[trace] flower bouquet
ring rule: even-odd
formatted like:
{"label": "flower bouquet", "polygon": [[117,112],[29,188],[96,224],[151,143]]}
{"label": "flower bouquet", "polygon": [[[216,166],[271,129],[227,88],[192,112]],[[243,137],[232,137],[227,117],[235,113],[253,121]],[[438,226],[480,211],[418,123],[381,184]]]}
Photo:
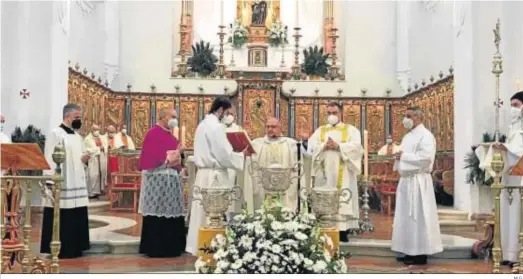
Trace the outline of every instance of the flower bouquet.
{"label": "flower bouquet", "polygon": [[284,26],[280,21],[276,21],[278,22],[273,23],[269,29],[268,43],[272,46],[275,47],[283,46],[287,44],[288,44],[288,28],[285,24]]}
{"label": "flower bouquet", "polygon": [[203,249],[206,254],[213,254],[214,263],[200,257],[195,264],[197,273],[215,273],[260,274],[300,274],[323,273],[347,273],[347,267],[345,261],[350,255],[337,250],[332,257],[327,248],[333,249],[332,240],[326,235],[321,235],[317,220],[312,214],[304,213],[297,214],[289,209],[281,207],[281,202],[273,202],[269,211],[266,203],[262,209],[250,214],[244,209],[243,213],[235,217],[233,221],[226,229],[225,235],[217,235],[211,242],[210,246]]}
{"label": "flower bouquet", "polygon": [[243,25],[240,20],[235,20],[235,22],[230,24],[229,25],[229,34],[228,43],[232,44],[234,48],[240,48],[245,44],[247,43],[248,39],[248,28]]}

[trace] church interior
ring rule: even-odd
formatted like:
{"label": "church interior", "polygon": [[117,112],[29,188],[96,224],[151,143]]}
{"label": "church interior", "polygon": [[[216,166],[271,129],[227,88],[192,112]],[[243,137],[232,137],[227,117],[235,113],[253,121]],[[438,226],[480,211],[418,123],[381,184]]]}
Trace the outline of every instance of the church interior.
{"label": "church interior", "polygon": [[[2,240],[2,273],[194,273],[197,257],[189,255],[173,258],[148,258],[138,253],[143,217],[138,213],[141,178],[137,165],[146,133],[159,120],[162,109],[173,107],[178,114],[179,128],[173,132],[185,149],[185,158],[193,154],[196,128],[209,111],[214,98],[224,95],[231,99],[236,123],[253,139],[265,136],[265,122],[274,117],[280,120],[283,136],[299,140],[307,138],[327,121],[329,102],[340,103],[342,121],[366,132],[366,169],[358,178],[365,181],[358,189],[361,226],[339,244],[339,249],[352,255],[346,261],[348,273],[521,273],[495,262],[499,246],[499,211],[496,200],[498,182],[483,182],[474,150],[478,144],[492,141],[495,133],[508,134],[510,97],[521,89],[519,80],[523,75],[523,1],[449,1],[427,0],[414,1],[254,0],[188,0],[150,1],[65,0],[61,1],[4,1],[0,2],[1,22],[1,111],[4,134],[14,142],[45,144],[45,137],[62,122],[62,107],[70,102],[82,107],[82,126],[78,133],[86,138],[97,125],[101,135],[122,135],[135,146],[128,152],[108,152],[108,169],[102,193],[88,200],[90,248],[81,258],[63,259],[40,253],[44,193],[36,178],[26,183],[14,183],[2,177],[2,204],[6,204],[10,191],[16,188],[22,200],[17,211],[2,205],[2,232],[19,230]],[[434,136],[437,148],[432,173],[443,251],[430,257],[427,266],[408,267],[396,260],[396,253],[390,250],[399,174],[393,170],[394,152],[408,131],[402,123],[406,109],[417,105],[424,113],[424,125]],[[187,159],[181,175],[186,204],[197,168]],[[9,251],[18,255],[11,265]],[[29,125],[35,130],[23,135]],[[37,172],[25,176],[43,175]],[[21,161],[32,161],[20,156]]]}

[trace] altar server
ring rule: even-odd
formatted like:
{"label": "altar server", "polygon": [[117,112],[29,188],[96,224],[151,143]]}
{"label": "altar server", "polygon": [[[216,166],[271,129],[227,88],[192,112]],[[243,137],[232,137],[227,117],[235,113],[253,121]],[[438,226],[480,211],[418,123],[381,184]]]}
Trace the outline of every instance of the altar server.
{"label": "altar server", "polygon": [[[54,175],[55,164],[52,157],[55,148],[59,143],[64,145],[66,157],[65,162],[62,166],[64,180],[61,186],[60,209],[60,239],[61,243],[59,257],[62,258],[73,258],[82,256],[82,252],[90,248],[89,235],[88,208],[88,193],[86,185],[84,166],[89,160],[90,156],[86,153],[81,135],[77,131],[82,127],[81,112],[81,107],[75,104],[67,104],[63,109],[63,121],[61,125],[50,132],[46,140],[44,155],[52,169],[44,172],[44,175]],[[44,208],[40,251],[43,253],[50,253],[50,244],[52,239],[53,221],[53,206],[47,199],[43,199]],[[53,184],[53,181],[47,181],[47,184]]]}
{"label": "altar server", "polygon": [[[226,133],[231,132],[237,132],[242,131],[241,127],[235,123],[235,118],[234,113],[230,110],[230,114],[223,118],[223,124],[225,125],[225,129]],[[231,220],[235,214],[240,213],[242,209],[244,199],[238,199],[240,200],[233,201],[227,213],[228,220]],[[243,171],[238,171],[234,169],[228,169],[229,179],[234,185],[239,185],[244,182],[242,180],[244,175]]]}
{"label": "altar server", "polygon": [[181,180],[179,174],[181,160],[178,140],[173,136],[171,131],[177,124],[177,115],[175,110],[171,108],[162,108],[158,116],[158,123],[149,130],[145,137],[138,168],[142,171],[142,182],[140,194],[139,211],[143,216],[142,231],[139,252],[150,257],[177,257],[182,255],[185,250],[186,240],[184,209],[184,198]]}
{"label": "altar server", "polygon": [[328,124],[322,126],[317,129],[308,141],[308,148],[307,153],[312,155],[312,174],[315,179],[315,187],[322,186],[331,187],[335,187],[339,189],[347,189],[352,193],[352,197],[348,204],[340,204],[340,206],[336,222],[337,227],[340,231],[340,241],[348,241],[347,232],[350,229],[354,229],[359,228],[359,205],[357,177],[361,172],[361,164],[363,153],[363,149],[361,143],[361,133],[357,128],[349,124],[345,124],[340,121],[341,107],[337,102],[329,102],[327,109],[327,118]]}
{"label": "altar server", "polygon": [[107,146],[105,146],[105,142],[100,135],[100,128],[97,124],[93,125],[90,133],[85,137],[84,142],[85,150],[91,156],[86,166],[87,174],[87,185],[89,196],[89,198],[96,198],[105,191],[107,184]]}
{"label": "altar server", "polygon": [[[295,168],[297,161],[297,144],[295,140],[287,137],[282,136],[281,128],[281,124],[279,120],[275,118],[269,118],[266,124],[266,136],[252,141],[252,145],[256,152],[251,158],[246,160],[244,187],[244,195],[247,205],[247,209],[251,212],[261,208],[265,197],[263,188],[260,181],[260,177],[255,176],[260,174],[253,168],[252,162],[256,162],[259,167],[268,167],[275,165],[286,168]],[[289,188],[282,198],[282,202],[284,206],[295,211],[298,209],[298,179],[293,179]],[[254,177],[250,175],[249,168],[253,171]],[[294,176],[297,173],[290,173]]]}
{"label": "altar server", "polygon": [[419,107],[412,107],[407,109],[402,123],[409,132],[403,137],[400,149],[395,155],[396,159],[394,167],[400,175],[396,196],[396,205],[393,226],[391,250],[404,254],[405,256],[397,259],[408,265],[423,265],[427,263],[427,256],[443,251],[433,183],[431,174],[436,152],[436,142],[434,136],[423,124],[423,114]]}
{"label": "altar server", "polygon": [[[230,114],[230,110],[232,105],[229,99],[223,96],[219,96],[213,102],[209,112],[197,127],[194,140],[194,153],[193,157],[194,163],[198,170],[195,179],[195,185],[202,188],[217,186],[233,187],[232,183],[229,179],[227,169],[243,170],[244,164],[244,156],[249,155],[247,150],[238,153],[234,151],[226,136],[225,127],[223,124],[225,117]],[[206,217],[202,206],[199,201],[191,201],[190,217],[189,228],[186,251],[197,256],[198,248],[198,229],[206,224]]]}
{"label": "altar server", "polygon": [[115,146],[122,147],[126,150],[133,151],[135,150],[135,146],[131,136],[128,135],[127,125],[123,125],[121,130],[115,137]]}

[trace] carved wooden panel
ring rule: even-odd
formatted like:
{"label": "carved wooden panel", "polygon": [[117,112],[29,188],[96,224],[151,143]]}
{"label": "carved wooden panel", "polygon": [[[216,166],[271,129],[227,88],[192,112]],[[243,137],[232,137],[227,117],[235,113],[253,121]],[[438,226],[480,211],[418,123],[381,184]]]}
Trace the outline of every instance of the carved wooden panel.
{"label": "carved wooden panel", "polygon": [[81,130],[81,134],[85,135],[90,132],[93,124],[98,124],[101,128],[105,126],[105,95],[106,95],[103,88],[98,86],[97,84],[91,83],[92,84],[87,84],[87,88],[86,92],[88,97],[84,99],[83,112],[83,126]]}
{"label": "carved wooden panel", "polygon": [[391,109],[391,135],[394,142],[400,142],[407,131],[402,122],[404,117],[407,106],[405,103],[401,102],[396,102],[392,104]]}
{"label": "carved wooden panel", "polygon": [[347,123],[356,127],[361,130],[361,105],[362,104],[349,101],[345,101],[343,105],[343,112],[342,114],[344,123]]}
{"label": "carved wooden panel", "polygon": [[156,100],[156,120],[158,120],[160,111],[165,108],[174,108],[176,103],[174,98],[172,97],[157,97]]}
{"label": "carved wooden panel", "polygon": [[288,136],[289,134],[289,102],[283,98],[280,98],[279,102],[280,108],[280,121],[282,129],[282,133],[284,136]]}
{"label": "carved wooden panel", "polygon": [[184,141],[182,145],[191,150],[193,148],[195,131],[198,124],[198,101],[197,97],[180,97],[180,114],[179,118],[181,127],[185,127],[185,135],[182,137]]}
{"label": "carved wooden panel", "polygon": [[442,106],[448,108],[441,118],[443,130],[446,131],[441,136],[442,138],[446,136],[445,144],[441,147],[446,150],[454,150],[454,90],[454,86],[453,79],[449,79],[451,80],[446,81],[443,88],[444,92],[443,96],[442,101],[441,99]]}
{"label": "carved wooden panel", "polygon": [[308,100],[296,100],[295,107],[295,137],[301,137],[302,135],[306,135],[310,136],[314,133],[313,126],[313,106],[312,101]]}
{"label": "carved wooden panel", "polygon": [[140,97],[136,96],[131,101],[131,135],[137,148],[141,148],[144,139],[146,134],[150,127],[151,107],[150,98]]}
{"label": "carved wooden panel", "polygon": [[204,104],[204,108],[203,115],[208,114],[211,108],[213,102],[215,98],[216,97],[204,97],[203,102]]}
{"label": "carved wooden panel", "polygon": [[369,135],[369,152],[377,152],[385,143],[385,108],[383,104],[376,104],[368,103],[366,110],[366,125]]}
{"label": "carved wooden panel", "polygon": [[329,101],[330,100],[319,100],[318,103],[318,124],[319,126],[327,124],[327,109]]}
{"label": "carved wooden panel", "polygon": [[266,122],[269,117],[274,117],[274,106],[275,102],[274,89],[253,89],[249,88],[244,90],[243,103],[243,122],[244,128],[247,132],[250,138],[253,139],[265,136],[265,126]]}

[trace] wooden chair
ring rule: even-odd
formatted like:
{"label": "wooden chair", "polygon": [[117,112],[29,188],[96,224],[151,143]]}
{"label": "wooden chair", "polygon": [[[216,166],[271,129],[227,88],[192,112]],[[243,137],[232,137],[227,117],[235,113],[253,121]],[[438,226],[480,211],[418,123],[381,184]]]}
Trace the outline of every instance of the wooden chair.
{"label": "wooden chair", "polygon": [[137,212],[138,210],[139,197],[141,182],[141,172],[137,170],[140,153],[121,153],[118,157],[118,170],[120,171],[111,174],[111,182],[109,188],[109,195],[110,201],[109,210],[114,211],[126,211]]}

